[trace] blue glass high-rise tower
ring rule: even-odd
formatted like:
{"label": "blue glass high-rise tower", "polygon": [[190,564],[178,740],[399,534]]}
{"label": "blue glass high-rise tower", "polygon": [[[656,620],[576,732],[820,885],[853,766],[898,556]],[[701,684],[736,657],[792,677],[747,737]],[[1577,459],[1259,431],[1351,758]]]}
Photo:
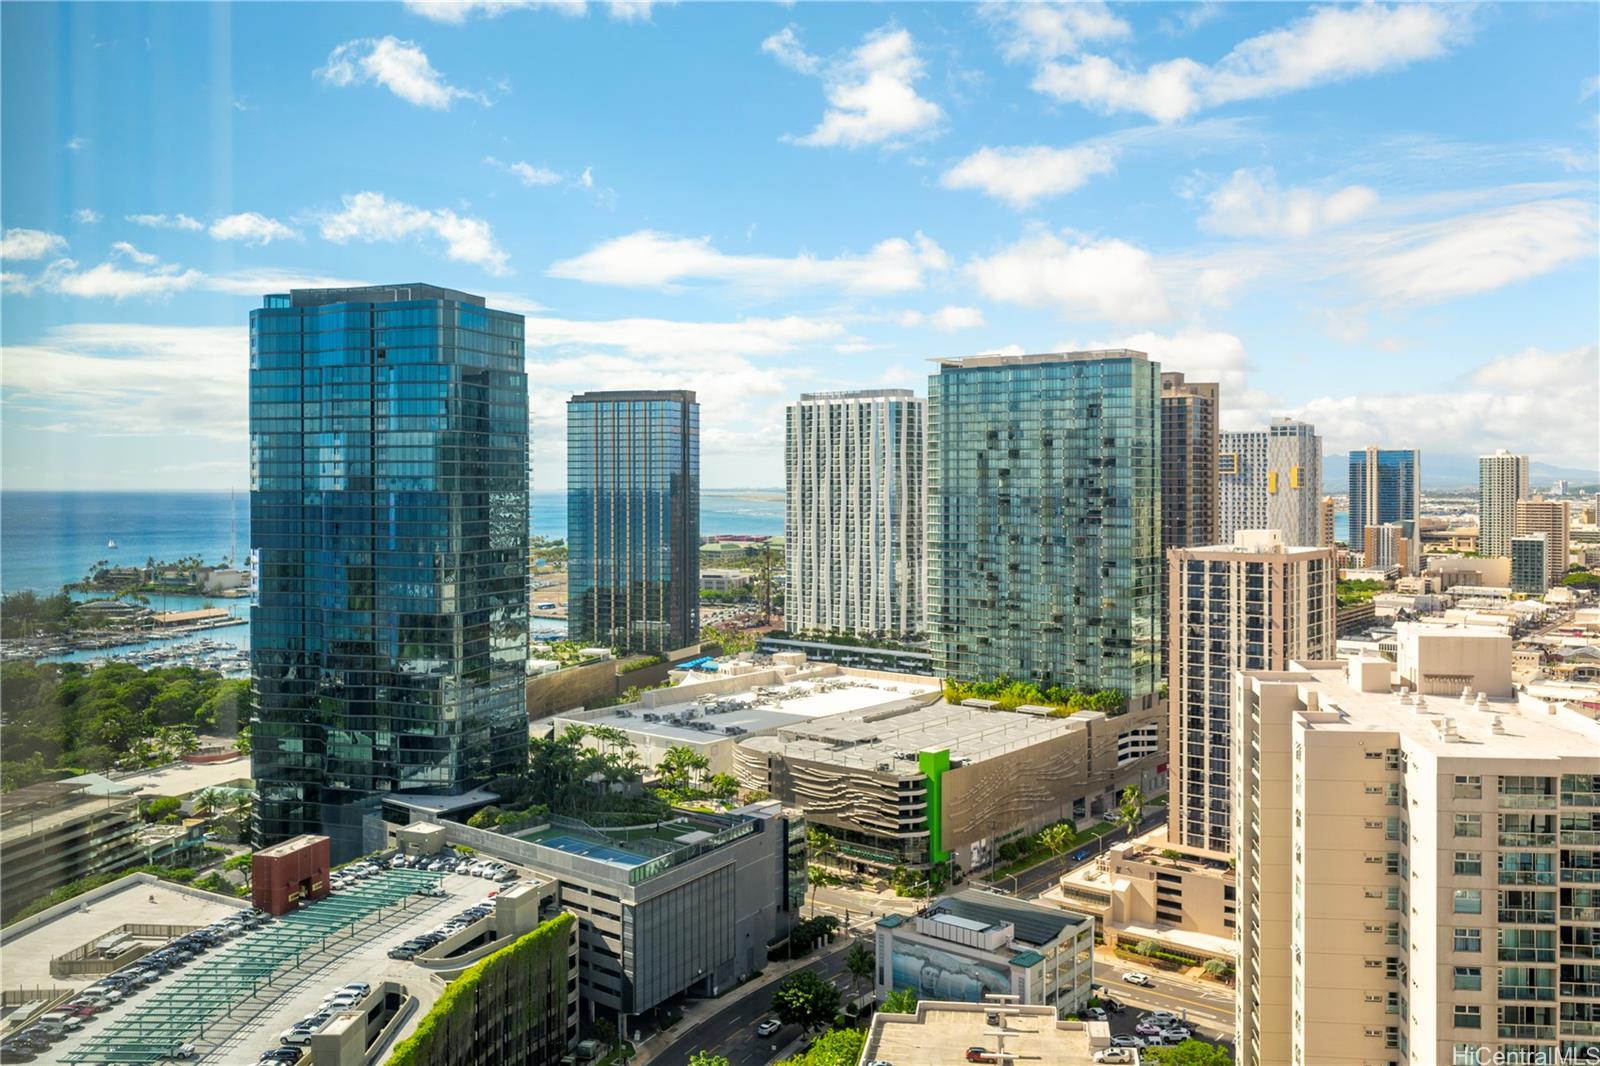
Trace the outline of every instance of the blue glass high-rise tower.
{"label": "blue glass high-rise tower", "polygon": [[574,641],[609,646],[625,652],[659,653],[691,645],[699,638],[699,408],[692,391],[650,391],[590,392],[571,397],[568,404],[568,633]]}
{"label": "blue glass high-rise tower", "polygon": [[252,612],[252,674],[258,705],[252,733],[256,840],[263,845],[307,831],[331,835],[336,858],[364,851],[361,822],[388,797],[415,794],[449,797],[526,764],[524,686],[527,653],[528,405],[521,316],[487,308],[481,296],[416,284],[270,294],[250,316],[251,537],[258,573]]}
{"label": "blue glass high-rise tower", "polygon": [[1364,543],[1364,532],[1367,528],[1392,524],[1400,526],[1406,549],[1405,572],[1414,574],[1420,570],[1420,453],[1413,449],[1381,449],[1375,446],[1349,452],[1349,537],[1353,547]]}
{"label": "blue glass high-rise tower", "polygon": [[928,622],[936,674],[968,680],[1010,677],[1047,686],[1118,689],[1137,702],[1154,695],[1161,681],[1161,376],[1159,366],[1137,351],[1113,350],[1025,356],[984,356],[943,361],[929,382],[928,449]]}

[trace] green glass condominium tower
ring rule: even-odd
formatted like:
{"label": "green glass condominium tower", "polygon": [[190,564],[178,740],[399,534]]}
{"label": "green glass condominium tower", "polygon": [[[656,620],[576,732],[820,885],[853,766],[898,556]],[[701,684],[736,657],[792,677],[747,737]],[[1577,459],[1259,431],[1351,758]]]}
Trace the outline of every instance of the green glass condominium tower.
{"label": "green glass condominium tower", "polygon": [[929,384],[928,449],[928,618],[936,674],[963,679],[989,679],[1004,675],[1048,687],[1115,688],[1137,701],[1153,696],[1162,679],[1160,633],[1161,373],[1143,352],[1112,350],[1023,356],[988,356],[943,360]]}
{"label": "green glass condominium tower", "polygon": [[309,831],[331,836],[336,860],[363,852],[362,821],[388,797],[457,795],[526,763],[525,685],[528,630],[528,400],[522,316],[487,308],[481,296],[415,284],[270,294],[250,316],[251,543],[258,573],[252,607],[252,674],[258,705],[252,733],[255,838],[261,846]]}
{"label": "green glass condominium tower", "polygon": [[585,392],[568,400],[568,609],[570,639],[625,651],[656,654],[693,644],[699,637],[699,408],[692,391]]}

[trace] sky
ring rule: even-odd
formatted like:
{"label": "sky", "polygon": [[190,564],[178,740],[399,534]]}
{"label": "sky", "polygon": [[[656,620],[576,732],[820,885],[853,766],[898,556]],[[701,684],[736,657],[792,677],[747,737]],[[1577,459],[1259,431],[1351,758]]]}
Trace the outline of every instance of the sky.
{"label": "sky", "polygon": [[1600,470],[1600,194],[1599,5],[725,4],[479,2],[455,4],[6,4],[0,7],[0,253],[0,484],[9,489],[247,489],[247,315],[264,294],[317,285],[422,281],[466,290],[526,316],[534,489],[564,487],[564,399],[592,388],[691,387],[700,396],[704,487],[781,486],[782,406],[807,390],[926,386],[931,358],[1128,346],[1196,379],[1221,381],[1224,429],[1262,428],[1276,414],[1310,419],[1323,435],[1330,473],[1342,451],[1371,444],[1422,449],[1423,472],[1473,469],[1472,456],[1506,446],[1557,468]]}

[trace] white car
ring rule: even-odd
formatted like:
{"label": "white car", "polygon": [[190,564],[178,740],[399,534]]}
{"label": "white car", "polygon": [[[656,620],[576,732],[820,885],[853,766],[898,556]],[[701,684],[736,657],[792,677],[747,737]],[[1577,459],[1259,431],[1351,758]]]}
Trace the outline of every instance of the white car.
{"label": "white car", "polygon": [[767,1037],[772,1035],[779,1031],[782,1023],[775,1019],[769,1019],[764,1021],[757,1027],[756,1032],[759,1037]]}
{"label": "white car", "polygon": [[1138,986],[1147,987],[1152,985],[1152,981],[1147,975],[1137,972],[1129,972],[1122,975],[1122,980],[1127,983]]}
{"label": "white car", "polygon": [[1086,1020],[1093,1021],[1108,1021],[1108,1013],[1104,1008],[1098,1007],[1090,1007],[1083,1012],[1083,1016]]}
{"label": "white car", "polygon": [[1162,1035],[1166,1043],[1171,1044],[1181,1043],[1192,1038],[1192,1031],[1180,1024],[1164,1030]]}
{"label": "white car", "polygon": [[1093,1063],[1130,1064],[1135,1062],[1135,1053],[1131,1048],[1121,1047],[1113,1047],[1094,1052]]}

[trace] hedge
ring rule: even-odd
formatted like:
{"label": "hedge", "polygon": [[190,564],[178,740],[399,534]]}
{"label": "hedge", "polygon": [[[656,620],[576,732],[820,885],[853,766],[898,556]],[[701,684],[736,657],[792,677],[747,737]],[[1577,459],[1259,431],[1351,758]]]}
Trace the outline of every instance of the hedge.
{"label": "hedge", "polygon": [[[501,1048],[488,1046],[486,1027],[478,1018],[482,999],[492,999],[496,993],[512,992],[508,999],[523,1012],[524,1049],[537,1052],[537,1046],[528,1049],[525,1042],[539,1033],[539,1015],[545,998],[535,995],[525,986],[535,982],[558,991],[558,1026],[564,1030],[567,994],[567,955],[573,915],[563,912],[512,943],[482,959],[447,986],[414,1033],[394,1049],[387,1066],[437,1066],[442,1063],[490,1061],[507,1062],[511,1066],[522,1060],[501,1058]],[[501,1025],[496,1022],[491,1029],[501,1031]]]}

